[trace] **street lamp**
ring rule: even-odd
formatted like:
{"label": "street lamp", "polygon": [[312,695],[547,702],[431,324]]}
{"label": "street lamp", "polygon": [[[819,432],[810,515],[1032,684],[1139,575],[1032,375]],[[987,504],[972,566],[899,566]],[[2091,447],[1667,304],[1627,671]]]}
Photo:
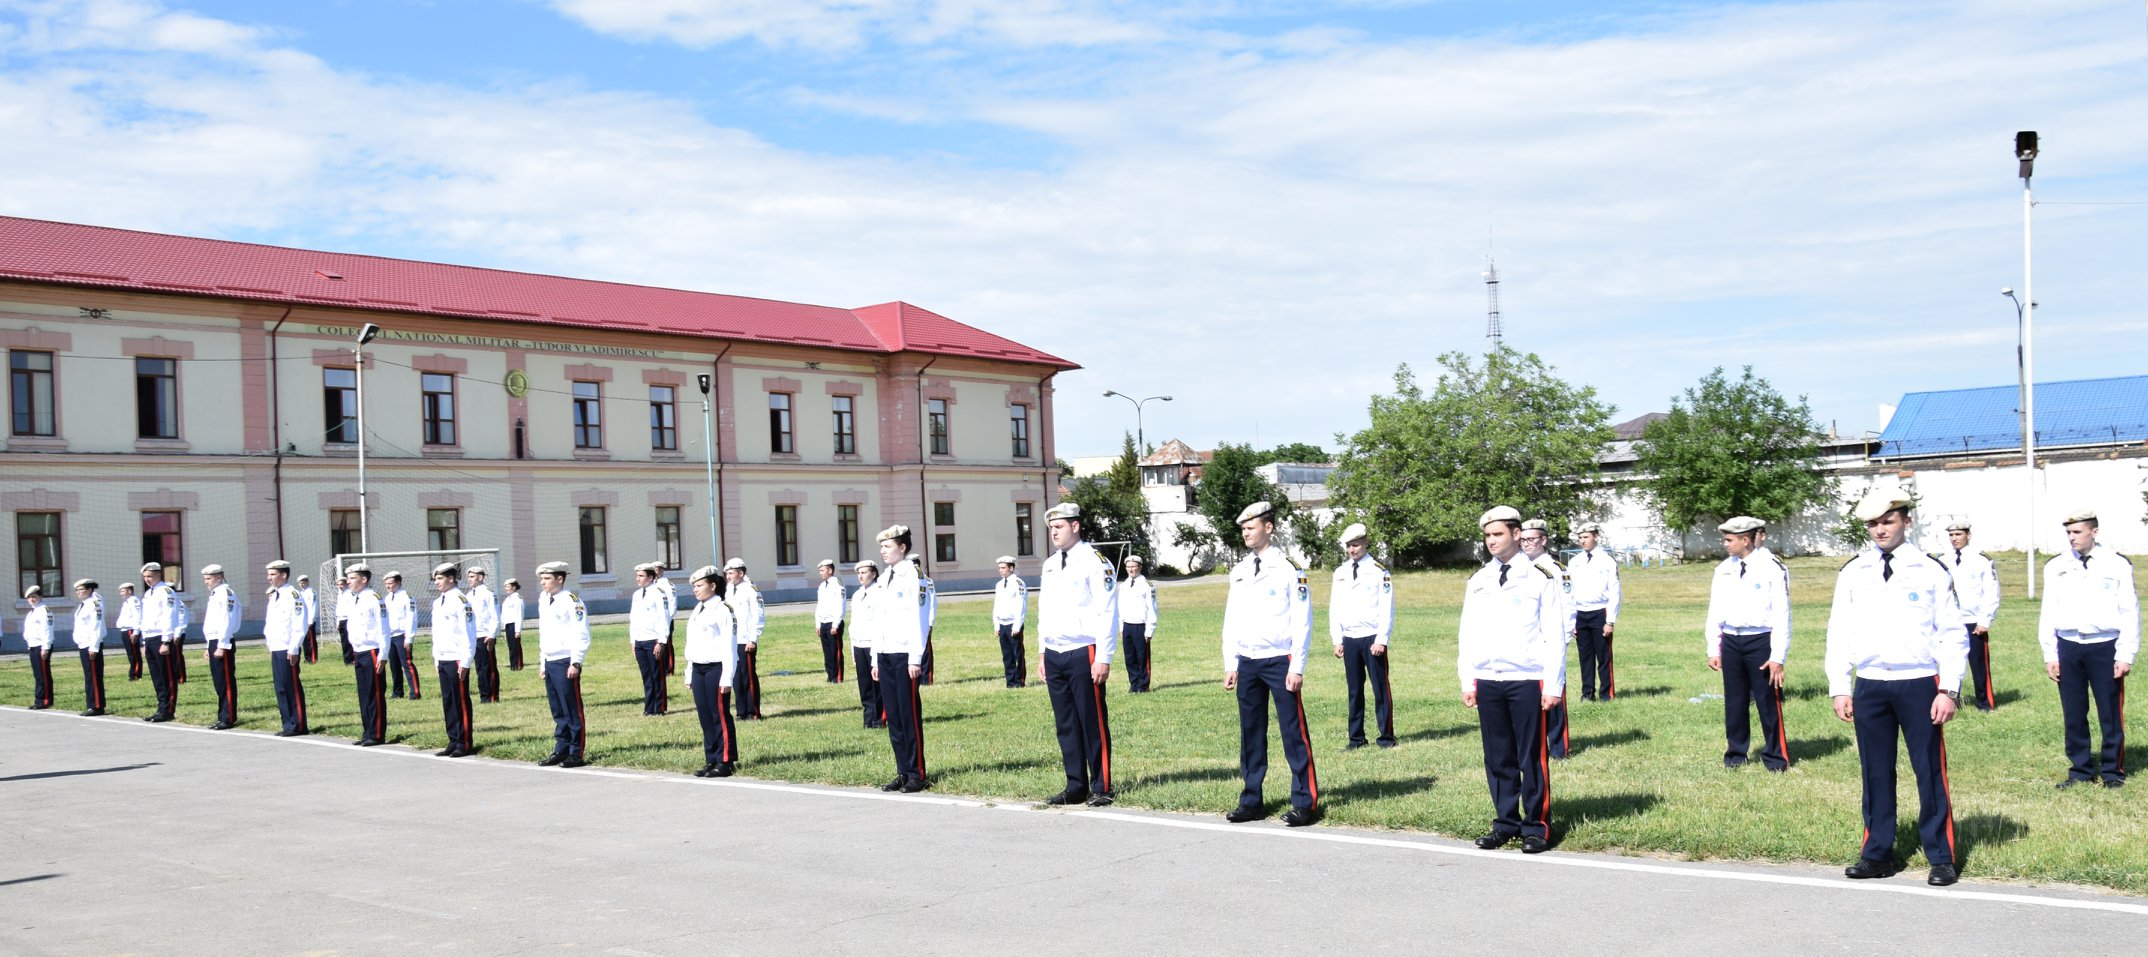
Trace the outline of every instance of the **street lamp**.
{"label": "street lamp", "polygon": [[707,480],[708,516],[712,558],[710,564],[720,566],[722,562],[717,536],[716,498],[713,465],[712,421],[710,397],[712,388],[712,376],[706,372],[696,375],[697,384],[702,396],[702,408],[704,419],[704,452]]}
{"label": "street lamp", "polygon": [[2015,301],[2019,309],[2024,448],[2027,486],[2027,597],[2036,597],[2036,516],[2037,482],[2034,454],[2033,325],[2036,303],[2033,295],[2032,272],[2032,215],[2034,202],[2031,187],[2034,161],[2039,154],[2038,135],[2035,131],[2018,131],[2014,139],[2014,151],[2019,164],[2018,171],[2023,187],[2023,224],[2024,284],[2021,298]]}
{"label": "street lamp", "polygon": [[357,409],[357,439],[358,492],[360,519],[360,552],[369,552],[369,511],[367,499],[365,405],[363,384],[365,367],[363,347],[377,337],[381,330],[377,324],[365,323],[354,344],[355,394]]}
{"label": "street lamp", "polygon": [[1142,407],[1149,401],[1172,401],[1174,397],[1166,395],[1149,397],[1137,400],[1130,396],[1113,390],[1107,390],[1102,394],[1106,397],[1117,397],[1127,400],[1135,406],[1137,415],[1137,456],[1146,456],[1145,432],[1142,422]]}

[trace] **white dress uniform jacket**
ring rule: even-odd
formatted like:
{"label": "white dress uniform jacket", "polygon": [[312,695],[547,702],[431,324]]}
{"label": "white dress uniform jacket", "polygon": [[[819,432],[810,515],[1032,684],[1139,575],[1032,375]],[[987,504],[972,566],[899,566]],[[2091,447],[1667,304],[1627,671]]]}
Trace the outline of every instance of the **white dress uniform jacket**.
{"label": "white dress uniform jacket", "polygon": [[1067,652],[1095,645],[1098,663],[1111,663],[1120,637],[1119,598],[1113,566],[1086,542],[1078,542],[1064,552],[1045,556],[1040,577],[1038,615],[1041,644],[1046,651]]}
{"label": "white dress uniform jacket", "polygon": [[1571,598],[1576,611],[1582,612],[1603,610],[1607,624],[1616,625],[1621,601],[1621,590],[1616,561],[1600,547],[1576,555],[1568,565],[1568,574],[1571,585]]}
{"label": "white dress uniform jacket", "polygon": [[301,627],[312,627],[318,620],[317,596],[312,588],[295,589],[302,606],[303,616]]}
{"label": "white dress uniform jacket", "polygon": [[190,626],[190,609],[174,590],[171,606],[170,636],[174,638],[183,638]]}
{"label": "white dress uniform jacket", "polygon": [[1755,548],[1745,559],[1726,558],[1714,571],[1704,636],[1707,658],[1720,658],[1722,637],[1726,634],[1743,635],[1767,631],[1770,635],[1769,662],[1786,664],[1791,637],[1791,616],[1787,567],[1767,548]]}
{"label": "white dress uniform jacket", "polygon": [[407,589],[399,588],[386,594],[385,599],[388,617],[388,631],[393,636],[408,640],[415,630],[415,604]]}
{"label": "white dress uniform jacket", "polygon": [[1947,568],[1927,555],[1910,547],[1898,547],[1893,553],[1891,578],[1883,578],[1884,566],[1879,549],[1869,545],[1846,564],[1839,575],[1827,629],[1824,661],[1832,697],[1851,696],[1855,677],[1892,680],[1937,676],[1942,691],[1958,691],[1967,666],[1968,640]]}
{"label": "white dress uniform jacket", "polygon": [[74,612],[71,637],[77,648],[100,653],[106,631],[102,594],[92,593],[88,599],[80,602]]}
{"label": "white dress uniform jacket", "polygon": [[2138,599],[2131,562],[2114,551],[2098,545],[2085,559],[2071,550],[2050,560],[2044,568],[2045,593],[2039,618],[2038,637],[2046,664],[2058,662],[2059,640],[2090,644],[2116,641],[2115,660],[2130,666],[2135,660],[2140,644]]}
{"label": "white dress uniform jacket", "polygon": [[348,637],[355,652],[385,651],[388,629],[388,614],[386,602],[377,591],[368,586],[358,591],[346,593],[341,603],[348,622]]}
{"label": "white dress uniform jacket", "polygon": [[167,638],[173,634],[174,621],[179,605],[176,593],[169,583],[159,582],[148,588],[141,599],[140,614],[140,629],[143,636],[153,638]]}
{"label": "white dress uniform jacket", "polygon": [[[871,629],[874,654],[904,654],[909,666],[921,666],[930,611],[927,596],[915,566],[907,561],[893,562],[874,588],[873,602],[876,626]],[[894,676],[885,676],[886,680],[894,680]]]}
{"label": "white dress uniform jacket", "polygon": [[557,593],[540,593],[537,599],[540,655],[546,661],[567,660],[574,665],[581,665],[591,641],[586,609],[583,603],[573,592],[563,589]]}
{"label": "white dress uniform jacket", "polygon": [[1154,584],[1144,575],[1134,575],[1124,583],[1120,600],[1121,624],[1144,624],[1144,637],[1153,638],[1159,621],[1157,610]]}
{"label": "white dress uniform jacket", "polygon": [[1477,680],[1541,681],[1544,695],[1564,697],[1566,624],[1569,612],[1559,579],[1518,553],[1509,563],[1502,585],[1500,562],[1491,560],[1468,579],[1458,633],[1457,673],[1461,691],[1470,692]]}
{"label": "white dress uniform jacket", "polygon": [[1333,646],[1340,648],[1345,637],[1373,637],[1375,646],[1386,646],[1389,642],[1393,618],[1393,594],[1390,574],[1376,561],[1367,555],[1353,561],[1345,561],[1334,572],[1331,583],[1330,633]]}
{"label": "white dress uniform jacket", "polygon": [[1577,611],[1571,599],[1571,582],[1566,570],[1549,551],[1530,562],[1553,576],[1559,585],[1557,600],[1561,603],[1563,627],[1562,633],[1567,644],[1573,643],[1575,636]]}
{"label": "white dress uniform jacket", "polygon": [[499,633],[500,614],[496,597],[488,586],[481,585],[464,591],[465,598],[470,602],[475,614],[476,637],[480,640],[491,639]]}
{"label": "white dress uniform jacket", "polygon": [[851,647],[870,650],[873,646],[873,634],[879,623],[876,601],[879,593],[879,581],[877,577],[872,586],[858,588],[850,599],[850,621],[845,631]]}
{"label": "white dress uniform jacket", "polygon": [[297,653],[303,650],[306,622],[306,613],[300,593],[292,586],[285,584],[267,589],[265,595],[264,618],[264,642],[267,652]]}
{"label": "white dress uniform jacket", "polygon": [[344,623],[349,621],[352,598],[352,594],[347,588],[339,586],[337,590],[335,606],[335,615],[337,623]]}
{"label": "white dress uniform jacket", "polygon": [[236,633],[242,620],[243,611],[235,591],[227,581],[215,586],[205,600],[204,617],[204,638],[210,651],[232,649],[236,643]]}
{"label": "white dress uniform jacket", "polygon": [[1951,573],[1964,624],[1981,626],[1989,630],[2001,605],[2001,594],[1994,564],[1987,556],[1975,551],[1950,549],[1935,556]]}
{"label": "white dress uniform jacket", "polygon": [[23,634],[26,645],[32,649],[49,649],[53,641],[50,612],[44,604],[40,603],[26,611],[23,623]]}
{"label": "white dress uniform jacket", "polygon": [[499,615],[499,622],[503,625],[513,624],[519,629],[526,618],[525,603],[523,598],[519,592],[509,594],[501,600]]}
{"label": "white dress uniform jacket", "polygon": [[[722,664],[719,688],[732,688],[737,662],[737,655],[733,616],[728,605],[714,599],[697,603],[688,620],[685,656],[690,664]],[[693,668],[686,671],[688,684],[692,682]]]}
{"label": "white dress uniform jacket", "polygon": [[724,600],[731,610],[734,618],[736,641],[741,644],[758,644],[765,628],[765,604],[760,593],[749,577],[742,576],[741,581],[730,589]]}
{"label": "white dress uniform jacket", "polygon": [[142,598],[138,595],[130,595],[122,600],[114,627],[122,631],[132,630],[138,632],[142,631]]}
{"label": "white dress uniform jacket", "polygon": [[1312,615],[1307,578],[1278,548],[1272,545],[1240,560],[1232,569],[1222,632],[1221,651],[1225,672],[1236,672],[1239,657],[1257,660],[1289,655],[1289,673],[1302,675],[1310,640]]}
{"label": "white dress uniform jacket", "polygon": [[1018,574],[1011,574],[996,581],[993,608],[993,624],[998,625],[1013,625],[1015,633],[1024,631],[1027,614],[1027,584]]}
{"label": "white dress uniform jacket", "polygon": [[477,633],[476,629],[477,613],[467,595],[457,586],[437,595],[432,603],[431,624],[431,645],[433,659],[437,662],[453,661],[466,668],[473,658]]}
{"label": "white dress uniform jacket", "polygon": [[846,590],[839,576],[832,576],[817,585],[815,613],[815,624],[841,624],[844,620],[847,603],[847,595]]}
{"label": "white dress uniform jacket", "polygon": [[630,637],[633,642],[652,641],[660,643],[668,643],[672,623],[670,599],[660,587],[653,583],[635,590],[630,609]]}

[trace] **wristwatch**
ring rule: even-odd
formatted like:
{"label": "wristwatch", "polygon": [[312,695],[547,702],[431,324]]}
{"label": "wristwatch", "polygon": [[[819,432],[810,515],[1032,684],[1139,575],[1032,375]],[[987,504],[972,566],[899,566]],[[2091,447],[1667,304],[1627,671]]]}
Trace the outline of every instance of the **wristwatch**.
{"label": "wristwatch", "polygon": [[1961,693],[1957,690],[1953,690],[1943,692],[1954,704],[1958,705],[1961,700]]}

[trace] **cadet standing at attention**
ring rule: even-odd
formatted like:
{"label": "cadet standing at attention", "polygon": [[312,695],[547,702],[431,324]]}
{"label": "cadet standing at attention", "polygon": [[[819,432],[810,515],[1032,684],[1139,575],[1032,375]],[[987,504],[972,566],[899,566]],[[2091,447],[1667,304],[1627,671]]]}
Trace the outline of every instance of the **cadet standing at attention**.
{"label": "cadet standing at attention", "polygon": [[1513,507],[1497,506],[1479,517],[1485,549],[1491,559],[1468,580],[1459,626],[1457,666],[1463,704],[1478,711],[1486,778],[1495,814],[1491,830],[1474,841],[1479,849],[1494,850],[1520,837],[1524,854],[1541,853],[1549,848],[1550,766],[1544,714],[1561,703],[1565,688],[1565,627],[1568,611],[1556,575],[1523,559],[1520,547],[1521,517]]}
{"label": "cadet standing at attention", "polygon": [[1865,495],[1853,515],[1864,524],[1873,544],[1847,562],[1839,575],[1827,630],[1825,664],[1835,714],[1854,726],[1856,750],[1862,767],[1864,838],[1859,860],[1844,871],[1852,880],[1885,877],[1895,872],[1897,741],[1908,753],[1921,801],[1917,829],[1929,867],[1928,884],[1943,887],[1956,882],[1955,829],[1948,779],[1943,725],[1955,715],[1968,650],[1949,574],[1943,565],[1914,548],[1902,547],[1911,532],[1913,500],[1899,489],[1878,488]]}
{"label": "cadet standing at attention", "polygon": [[1714,571],[1704,634],[1707,665],[1722,674],[1726,733],[1725,768],[1738,768],[1747,763],[1750,747],[1750,715],[1757,707],[1763,736],[1761,760],[1767,772],[1784,772],[1790,763],[1783,713],[1783,683],[1791,637],[1791,614],[1787,566],[1764,546],[1765,524],[1758,518],[1740,515],[1718,525],[1728,557]]}
{"label": "cadet standing at attention", "polygon": [[[2124,745],[2124,684],[2139,650],[2139,607],[2132,566],[2124,556],[2096,545],[2100,524],[2095,513],[2083,510],[2068,515],[2063,523],[2070,551],[2052,558],[2044,568],[2045,589],[2037,633],[2049,677],[2058,684],[2062,707],[2066,751],[2070,762],[2069,776],[2056,786],[2062,789],[2100,779],[2105,788],[2119,788],[2125,784]],[[2102,745],[2100,755],[2092,749],[2086,710],[2094,699]]]}
{"label": "cadet standing at attention", "polygon": [[736,640],[739,646],[739,658],[734,686],[735,713],[739,720],[759,720],[762,716],[757,665],[757,644],[765,629],[765,607],[761,595],[748,574],[748,566],[742,558],[734,557],[725,562],[725,573],[730,586],[724,599],[734,616]]}
{"label": "cadet standing at attention", "polygon": [[270,655],[272,682],[280,718],[280,729],[276,735],[286,737],[304,734],[308,731],[300,669],[306,638],[306,610],[298,591],[288,584],[291,567],[287,561],[275,560],[265,566],[264,575],[268,585],[265,596],[263,629],[265,646]]}
{"label": "cadet standing at attention", "polygon": [[928,786],[919,692],[927,626],[927,598],[909,554],[912,543],[911,529],[898,523],[880,532],[876,539],[887,575],[874,589],[873,667],[895,763],[896,777],[880,789],[912,793],[925,790]]}
{"label": "cadet standing at attention", "polygon": [[1944,553],[1934,556],[1948,567],[1953,579],[1958,602],[1962,607],[1963,623],[1969,642],[1969,673],[1973,682],[1972,702],[1979,712],[1995,711],[1996,702],[1990,674],[1989,631],[2001,603],[2001,593],[1994,563],[1980,552],[1970,549],[1971,527],[1967,522],[1957,522],[1947,526],[1951,555]]}
{"label": "cadet standing at attention", "polygon": [[202,570],[203,583],[208,591],[204,609],[205,655],[218,701],[217,720],[210,726],[210,730],[225,730],[236,726],[236,633],[243,621],[243,610],[234,590],[226,581],[223,566],[211,563]]}
{"label": "cadet standing at attention", "polygon": [[1127,555],[1124,562],[1126,581],[1119,603],[1122,618],[1121,641],[1125,654],[1130,693],[1138,694],[1150,692],[1152,683],[1152,640],[1159,622],[1154,585],[1144,574],[1145,562],[1139,555]]}
{"label": "cadet standing at attention", "polygon": [[1027,662],[1024,636],[1027,612],[1027,585],[1016,573],[1016,564],[1013,555],[1003,555],[996,561],[1000,577],[995,586],[992,618],[1002,657],[1004,683],[1007,688],[1026,687]]}
{"label": "cadet standing at attention", "polygon": [[1241,733],[1240,765],[1244,786],[1237,806],[1224,815],[1233,824],[1265,816],[1263,785],[1267,770],[1269,709],[1272,700],[1279,721],[1284,752],[1292,773],[1291,808],[1283,817],[1284,824],[1295,828],[1313,823],[1319,811],[1317,775],[1302,702],[1303,673],[1310,642],[1311,611],[1307,578],[1273,543],[1274,519],[1272,503],[1263,501],[1247,506],[1237,517],[1247,555],[1232,569],[1222,632],[1223,688],[1236,689]]}
{"label": "cadet standing at attention", "polygon": [[[1559,653],[1564,658],[1564,645],[1571,642],[1575,630],[1576,614],[1570,599],[1570,582],[1566,569],[1550,554],[1548,546],[1548,523],[1540,518],[1524,521],[1519,537],[1522,554],[1531,563],[1552,576],[1560,585],[1555,597],[1561,604],[1563,615],[1560,634],[1564,636]],[[1569,711],[1563,695],[1559,702],[1545,711],[1547,753],[1553,760],[1563,760],[1568,757],[1570,744]]]}
{"label": "cadet standing at attention", "polygon": [[97,594],[98,582],[85,578],[73,583],[78,604],[74,616],[72,638],[78,649],[84,674],[85,708],[80,715],[95,716],[104,714],[105,704],[104,668],[101,651],[106,629],[103,598]]}
{"label": "cadet standing at attention", "polygon": [[629,631],[630,647],[642,680],[644,716],[660,716],[668,713],[669,645],[672,625],[670,599],[656,582],[660,579],[660,566],[645,562],[634,569],[638,586],[631,601]]}
{"label": "cadet standing at attention", "polygon": [[25,590],[24,597],[29,605],[23,620],[22,631],[33,676],[33,700],[30,706],[31,710],[44,710],[54,705],[54,684],[51,669],[51,647],[53,639],[49,609],[44,607],[42,589],[40,585],[31,585]]}
{"label": "cadet standing at attention", "polygon": [[1396,747],[1387,651],[1393,623],[1393,593],[1390,573],[1369,555],[1369,530],[1362,523],[1353,523],[1343,530],[1340,539],[1346,558],[1336,569],[1331,580],[1330,631],[1335,655],[1344,661],[1348,706],[1346,750],[1364,747],[1368,743],[1365,730],[1364,685],[1370,680],[1380,748]]}
{"label": "cadet standing at attention", "polygon": [[143,586],[139,619],[142,649],[154,686],[156,708],[144,721],[165,722],[173,719],[178,693],[177,661],[180,653],[171,633],[178,602],[171,586],[163,580],[161,563],[149,562],[140,567]]}
{"label": "cadet standing at attention", "polygon": [[354,670],[361,722],[361,735],[356,744],[362,747],[376,746],[385,742],[387,723],[387,604],[371,586],[371,568],[364,563],[346,566],[340,608],[347,616],[340,626],[347,639],[346,654]]}
{"label": "cadet standing at attention", "polygon": [[121,633],[127,654],[129,667],[128,678],[129,682],[141,680],[143,674],[142,645],[140,635],[142,617],[142,600],[136,593],[136,585],[130,581],[119,584],[120,606],[114,625]]}
{"label": "cadet standing at attention", "polygon": [[458,569],[453,561],[434,566],[431,576],[437,595],[431,607],[431,649],[440,683],[437,689],[441,701],[448,747],[435,756],[452,758],[464,757],[474,751],[472,736],[473,718],[469,678],[477,636],[477,612],[458,584]]}
{"label": "cadet standing at attention", "polygon": [[705,765],[694,774],[703,777],[727,777],[734,773],[738,756],[735,726],[727,699],[733,687],[736,662],[736,645],[730,608],[719,599],[718,590],[724,574],[711,564],[696,571],[690,584],[697,602],[688,622],[686,685],[694,702],[702,731]]}
{"label": "cadet standing at attention", "polygon": [[464,594],[471,604],[476,614],[475,631],[477,642],[474,652],[473,664],[480,702],[497,702],[499,698],[499,674],[497,648],[497,638],[500,614],[496,597],[486,584],[486,569],[473,565],[467,570]]}
{"label": "cadet standing at attention", "polygon": [[304,613],[304,663],[309,664],[317,663],[318,604],[309,575],[299,575],[296,581],[295,591],[302,604]]}
{"label": "cadet standing at attention", "polygon": [[863,718],[863,726],[867,729],[885,728],[885,716],[880,697],[880,685],[876,679],[873,653],[874,641],[873,636],[878,625],[879,613],[874,602],[877,596],[878,564],[871,560],[861,560],[854,565],[857,587],[851,599],[851,619],[847,631],[857,675],[856,680]]}
{"label": "cadet standing at attention", "polygon": [[351,590],[348,584],[348,570],[346,567],[344,577],[336,582],[335,615],[337,628],[344,664],[350,666],[355,665],[355,650],[350,639]]}
{"label": "cadet standing at attention", "polygon": [[815,624],[823,655],[824,674],[828,683],[839,684],[843,682],[848,654],[844,644],[844,626],[847,598],[835,561],[823,558],[817,565],[817,572],[821,577],[816,593]]}
{"label": "cadet standing at attention", "polygon": [[1045,800],[1050,806],[1083,803],[1098,807],[1112,803],[1111,742],[1107,702],[1108,680],[1118,632],[1118,598],[1113,567],[1083,539],[1079,505],[1062,501],[1046,513],[1048,536],[1054,552],[1044,557],[1039,587],[1040,656],[1036,675],[1047,684],[1065,776],[1065,788]]}
{"label": "cadet standing at attention", "polygon": [[385,574],[389,667],[393,674],[392,688],[393,698],[402,699],[406,697],[405,685],[407,677],[407,697],[411,700],[421,700],[420,678],[414,655],[415,602],[405,587],[402,572],[393,570]]}
{"label": "cadet standing at attention", "polygon": [[591,641],[585,606],[575,594],[565,589],[568,564],[556,561],[543,564],[538,569],[541,591],[538,601],[538,622],[541,664],[550,711],[555,721],[555,749],[540,765],[573,768],[585,764],[586,726],[580,683],[583,662]]}
{"label": "cadet standing at attention", "polygon": [[1576,616],[1574,637],[1579,657],[1583,700],[1609,701],[1615,697],[1615,672],[1613,658],[1613,637],[1621,603],[1621,590],[1616,561],[1600,547],[1601,525],[1587,522],[1579,531],[1578,540],[1583,550],[1569,565],[1568,573],[1571,586],[1571,599]]}
{"label": "cadet standing at attention", "polygon": [[525,669],[522,642],[522,632],[526,616],[525,602],[521,594],[521,587],[518,579],[510,577],[503,581],[504,595],[501,600],[500,615],[503,636],[507,643],[511,670],[518,671]]}
{"label": "cadet standing at attention", "polygon": [[908,558],[917,573],[921,591],[924,597],[925,631],[920,684],[927,686],[934,684],[935,675],[934,664],[933,639],[937,615],[937,601],[936,582],[926,573],[921,554],[912,553]]}

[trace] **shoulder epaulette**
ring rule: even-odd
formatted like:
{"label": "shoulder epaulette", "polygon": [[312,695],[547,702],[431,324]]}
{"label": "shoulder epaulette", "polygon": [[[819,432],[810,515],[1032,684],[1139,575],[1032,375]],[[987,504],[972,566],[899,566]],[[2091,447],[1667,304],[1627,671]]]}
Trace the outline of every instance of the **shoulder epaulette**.
{"label": "shoulder epaulette", "polygon": [[575,593],[568,591],[563,591],[562,594],[565,600],[570,601],[579,601]]}
{"label": "shoulder epaulette", "polygon": [[1850,565],[1855,563],[1861,556],[1861,552],[1851,556],[1837,571],[1846,570]]}
{"label": "shoulder epaulette", "polygon": [[1548,579],[1556,577],[1551,570],[1539,564],[1531,563],[1531,567],[1539,571],[1542,575]]}

